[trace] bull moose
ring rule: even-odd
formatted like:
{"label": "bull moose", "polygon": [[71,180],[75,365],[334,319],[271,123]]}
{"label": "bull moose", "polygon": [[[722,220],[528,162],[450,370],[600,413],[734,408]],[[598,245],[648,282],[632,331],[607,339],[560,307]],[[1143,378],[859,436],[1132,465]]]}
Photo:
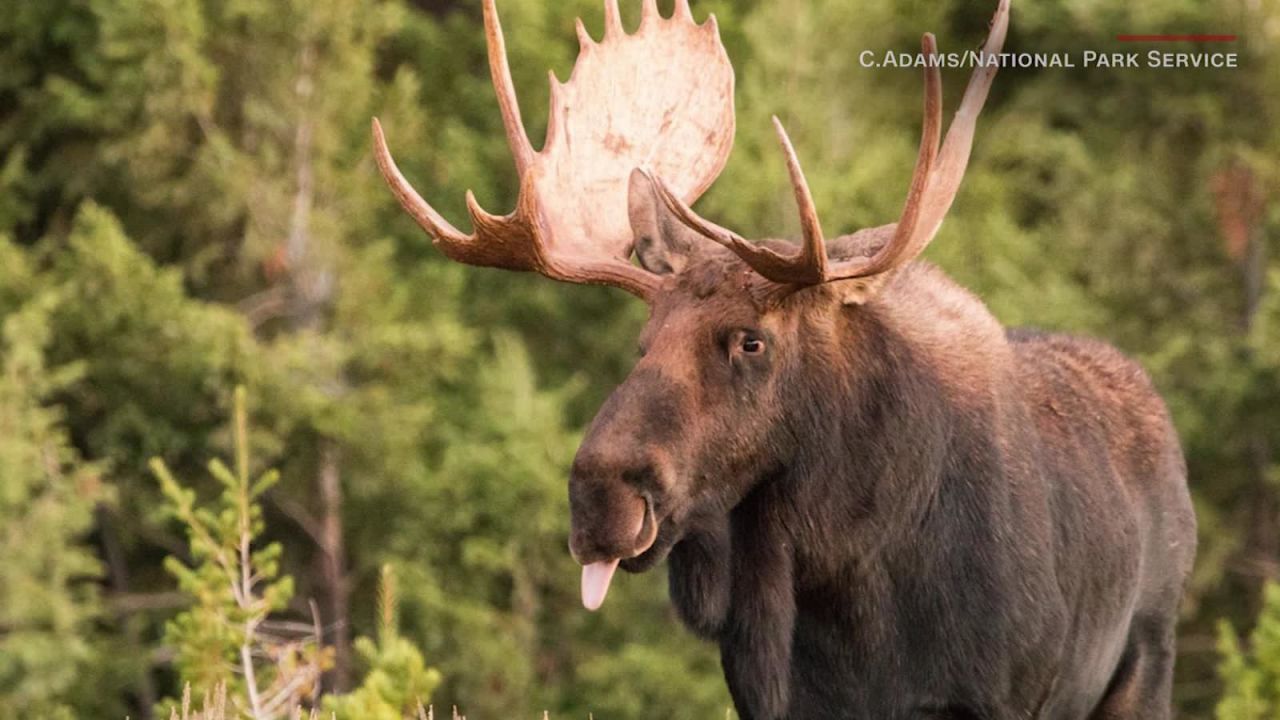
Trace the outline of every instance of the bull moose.
{"label": "bull moose", "polygon": [[[616,286],[643,299],[651,309],[635,368],[598,411],[573,462],[569,482],[572,554],[582,565],[582,597],[587,609],[600,607],[616,567],[639,573],[667,558],[671,599],[686,626],[719,644],[727,685],[743,719],[1168,719],[1177,605],[1194,556],[1195,524],[1180,447],[1166,409],[1141,367],[1101,341],[1002,327],[979,300],[918,257],[938,231],[968,163],[977,117],[991,86],[1008,24],[1008,0],[1000,0],[986,43],[946,138],[941,138],[941,82],[936,62],[926,62],[922,141],[899,221],[827,241],[793,146],[774,118],[799,209],[802,243],[751,242],[700,217],[689,207],[724,168],[734,132],[733,74],[713,17],[697,25],[685,0],[667,18],[645,0],[638,31],[624,31],[615,0],[605,0],[605,36],[597,43],[578,22],[580,54],[567,84],[551,77],[550,117],[544,146],[535,152],[523,127],[493,0],[483,6],[491,72],[521,188],[512,214],[492,216],[467,195],[474,233],[465,235],[436,212],[400,175],[376,119],[372,129],[379,168],[400,202],[448,257],[463,263],[540,273],[555,280]],[[936,59],[935,40],[926,33],[922,53]]]}

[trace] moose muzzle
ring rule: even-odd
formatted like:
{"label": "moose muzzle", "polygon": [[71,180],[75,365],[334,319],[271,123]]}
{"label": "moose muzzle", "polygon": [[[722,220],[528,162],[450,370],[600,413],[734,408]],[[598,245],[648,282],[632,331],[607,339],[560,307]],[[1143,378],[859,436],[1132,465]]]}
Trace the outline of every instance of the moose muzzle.
{"label": "moose muzzle", "polygon": [[582,601],[587,610],[597,610],[603,602],[613,575],[621,560],[639,555],[649,549],[657,539],[658,527],[652,496],[625,481],[621,475],[613,473],[584,472],[592,464],[578,459],[570,479],[571,532],[569,546],[572,556],[583,565],[582,582]]}

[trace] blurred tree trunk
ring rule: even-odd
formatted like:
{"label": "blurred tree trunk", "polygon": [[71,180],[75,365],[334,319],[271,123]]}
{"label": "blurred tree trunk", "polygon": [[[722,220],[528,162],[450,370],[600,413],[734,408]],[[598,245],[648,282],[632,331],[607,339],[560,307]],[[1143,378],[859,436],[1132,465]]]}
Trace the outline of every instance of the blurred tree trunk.
{"label": "blurred tree trunk", "polygon": [[349,584],[347,573],[343,532],[343,497],[340,472],[340,450],[334,441],[327,439],[322,441],[318,477],[322,509],[321,529],[323,576],[328,598],[328,613],[333,623],[333,631],[330,639],[335,650],[334,665],[330,684],[333,691],[343,692],[350,688],[351,676],[351,630],[349,600]]}
{"label": "blurred tree trunk", "polygon": [[[1255,419],[1247,429],[1246,452],[1253,497],[1246,550],[1249,562],[1261,578],[1273,580],[1280,577],[1280,499],[1271,478],[1272,457],[1265,429]],[[1245,300],[1242,330],[1246,337],[1253,333],[1265,285],[1266,264],[1264,239],[1256,222],[1251,228],[1242,267]],[[1262,599],[1260,591],[1254,601],[1255,614],[1262,609]]]}
{"label": "blurred tree trunk", "polygon": [[[313,142],[315,129],[314,109],[311,104],[315,81],[316,44],[312,40],[303,43],[299,56],[299,72],[295,83],[299,112],[294,143],[294,170],[296,187],[285,250],[289,270],[290,302],[289,314],[295,331],[316,331],[320,329],[334,293],[333,268],[320,264],[314,251],[310,220],[314,204]],[[330,691],[343,692],[349,689],[351,677],[351,651],[348,584],[343,533],[340,451],[332,438],[321,438],[319,463],[316,472],[316,484],[322,507],[319,532],[323,583],[327,600],[328,624],[334,629],[330,641],[334,649],[334,664],[328,683]],[[332,386],[340,388],[346,384],[339,376]]]}
{"label": "blurred tree trunk", "polygon": [[[1236,262],[1240,272],[1243,297],[1240,329],[1246,364],[1252,363],[1253,353],[1247,339],[1253,334],[1264,292],[1267,261],[1262,222],[1266,202],[1256,174],[1244,162],[1236,162],[1214,175],[1212,186],[1220,230],[1227,254]],[[1244,546],[1241,557],[1243,571],[1254,578],[1275,579],[1280,576],[1280,501],[1270,478],[1272,459],[1265,428],[1246,418],[1244,444],[1250,500]],[[1261,609],[1261,594],[1256,592],[1252,603],[1254,614]]]}
{"label": "blurred tree trunk", "polygon": [[[100,506],[95,511],[102,542],[103,554],[108,570],[110,598],[126,597],[130,592],[130,582],[127,556],[120,544],[119,533],[107,508]],[[149,720],[153,717],[153,710],[158,700],[152,676],[151,662],[143,662],[137,681],[137,705],[138,717]],[[119,612],[118,617],[125,643],[132,650],[143,653],[144,645],[129,612]]]}

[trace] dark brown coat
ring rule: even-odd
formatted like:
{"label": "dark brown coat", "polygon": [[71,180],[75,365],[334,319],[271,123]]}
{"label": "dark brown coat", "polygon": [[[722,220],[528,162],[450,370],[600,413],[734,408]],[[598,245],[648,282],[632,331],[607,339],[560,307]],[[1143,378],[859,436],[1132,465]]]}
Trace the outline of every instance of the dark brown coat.
{"label": "dark brown coat", "polygon": [[[1163,404],[1140,366],[1100,341],[1002,328],[979,300],[923,261],[903,268],[867,303],[847,306],[836,283],[800,290],[775,308],[754,298],[750,273],[729,251],[695,240],[660,211],[654,222],[636,227],[641,263],[667,277],[641,340],[643,357],[599,412],[575,461],[570,485],[574,552],[582,562],[634,554],[636,527],[657,526],[656,542],[622,567],[641,572],[668,555],[672,601],[690,629],[719,643],[727,681],[742,718],[785,718],[1040,718],[1056,720],[1168,717],[1177,604],[1194,555],[1195,527],[1178,440]],[[869,254],[885,237],[875,230],[835,243],[832,256]]]}

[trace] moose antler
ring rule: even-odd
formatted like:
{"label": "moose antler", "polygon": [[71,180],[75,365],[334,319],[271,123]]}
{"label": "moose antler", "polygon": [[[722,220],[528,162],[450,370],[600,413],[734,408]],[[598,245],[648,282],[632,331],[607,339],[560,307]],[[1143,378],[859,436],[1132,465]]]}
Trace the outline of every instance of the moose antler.
{"label": "moose antler", "polygon": [[627,181],[632,168],[646,166],[670,180],[668,191],[685,202],[694,202],[722,170],[734,139],[733,74],[713,16],[701,25],[694,23],[687,0],[677,0],[672,18],[661,17],[654,0],[644,0],[639,30],[629,36],[623,29],[616,0],[605,0],[605,35],[597,44],[578,19],[579,55],[567,84],[550,75],[550,114],[544,147],[534,152],[522,122],[494,0],[484,0],[483,9],[490,67],[508,141],[520,179],[519,200],[511,215],[495,216],[482,209],[469,190],[466,199],[475,232],[464,234],[442,217],[406,181],[389,153],[380,124],[373,119],[373,138],[379,169],[405,210],[415,218],[448,257],[467,264],[531,271],[562,281],[617,286],[647,300],[657,283],[657,277],[629,262],[634,243],[627,216]]}
{"label": "moose antler", "polygon": [[996,62],[1007,32],[1009,0],[1000,0],[982,53],[983,62],[973,73],[943,146],[939,149],[941,118],[941,82],[936,61],[936,43],[932,34],[924,34],[921,45],[926,56],[924,112],[922,139],[905,206],[888,242],[872,255],[833,263],[828,257],[820,220],[794,149],[779,119],[772,119],[785,156],[800,215],[803,239],[800,249],[788,255],[754,243],[697,215],[660,176],[654,176],[659,192],[667,206],[690,228],[735,252],[750,268],[774,283],[800,287],[853,278],[865,278],[881,275],[917,257],[935,236],[957,192],[969,158],[977,118],[996,74]]}

